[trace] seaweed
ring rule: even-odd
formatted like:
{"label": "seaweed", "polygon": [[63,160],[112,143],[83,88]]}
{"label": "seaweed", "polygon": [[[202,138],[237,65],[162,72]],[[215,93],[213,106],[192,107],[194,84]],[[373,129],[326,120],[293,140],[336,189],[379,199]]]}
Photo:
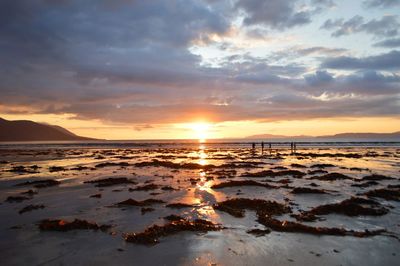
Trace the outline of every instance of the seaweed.
{"label": "seaweed", "polygon": [[56,180],[50,179],[44,179],[46,180],[41,180],[29,181],[17,184],[14,186],[28,186],[32,185],[37,188],[43,188],[47,187],[56,186],[62,183]]}
{"label": "seaweed", "polygon": [[309,178],[312,179],[327,181],[340,180],[348,179],[352,179],[352,178],[346,175],[339,173],[337,173],[333,172],[335,173],[330,173],[320,176],[316,176]]}
{"label": "seaweed", "polygon": [[81,230],[96,230],[107,231],[110,227],[111,229],[111,225],[97,225],[99,224],[93,222],[89,222],[85,220],[75,219],[71,222],[59,219],[52,220],[50,219],[47,219],[40,221],[38,225],[39,229],[43,231],[60,231]]}
{"label": "seaweed", "polygon": [[182,208],[190,208],[194,207],[194,205],[183,203],[169,203],[171,204],[167,204],[166,207],[171,208],[179,209]]}
{"label": "seaweed", "polygon": [[278,187],[268,184],[266,184],[258,182],[251,180],[239,180],[241,181],[235,180],[231,180],[233,181],[223,182],[218,184],[214,184],[214,185],[210,187],[213,189],[217,189],[229,187],[246,186],[257,186],[267,188],[278,188]]}
{"label": "seaweed", "polygon": [[265,235],[271,233],[271,230],[269,229],[263,229],[265,230],[259,229],[252,229],[247,231],[246,232],[246,233],[251,234],[257,237],[260,237]]}
{"label": "seaweed", "polygon": [[154,211],[156,209],[149,207],[142,207],[141,210],[141,214],[144,215],[145,213]]}
{"label": "seaweed", "polygon": [[93,180],[83,182],[86,183],[95,184],[96,187],[105,187],[123,184],[137,184],[136,182],[129,179],[125,177],[120,177],[118,178],[108,178]]}
{"label": "seaweed", "polygon": [[349,216],[358,216],[362,215],[375,216],[379,216],[387,214],[390,211],[377,202],[373,200],[356,197],[352,197],[342,201],[338,203],[322,205],[316,207],[302,214],[324,215],[328,214],[335,213],[341,214]]}
{"label": "seaweed", "polygon": [[164,201],[156,199],[147,199],[142,201],[138,201],[130,198],[126,200],[115,204],[114,206],[120,206],[118,207],[125,206],[149,206],[149,205],[165,203]]}
{"label": "seaweed", "polygon": [[42,209],[46,207],[43,205],[31,205],[33,204],[29,205],[23,208],[19,211],[19,214],[26,213],[24,212],[29,212],[33,210]]}
{"label": "seaweed", "polygon": [[145,191],[154,190],[159,188],[159,185],[153,184],[146,184],[148,185],[138,186],[134,188],[129,188],[129,190],[130,192],[135,191]]}
{"label": "seaweed", "polygon": [[321,163],[323,164],[315,164],[309,167],[312,168],[322,168],[335,167],[335,165],[331,164]]}
{"label": "seaweed", "polygon": [[148,245],[154,245],[159,243],[159,238],[179,233],[184,231],[199,232],[218,231],[224,228],[219,225],[206,220],[198,219],[191,221],[182,219],[180,220],[176,220],[161,226],[155,225],[148,227],[145,231],[138,233],[128,233],[124,235],[125,241],[132,243]]}
{"label": "seaweed", "polygon": [[291,193],[296,194],[325,194],[327,193],[326,190],[322,189],[316,189],[305,187],[295,187],[291,192]]}
{"label": "seaweed", "polygon": [[400,189],[387,189],[383,188],[381,189],[377,189],[369,191],[363,194],[366,196],[371,197],[373,197],[382,198],[388,200],[396,201],[400,201]]}
{"label": "seaweed", "polygon": [[10,196],[4,201],[9,202],[21,202],[25,200],[29,200],[31,199],[30,197],[20,196]]}
{"label": "seaweed", "polygon": [[214,209],[226,212],[235,217],[239,218],[244,217],[244,210],[248,209],[249,210],[253,210],[257,212],[257,214],[279,215],[291,212],[291,208],[280,203],[273,201],[269,201],[258,199],[237,198],[231,199],[218,203],[213,206]]}
{"label": "seaweed", "polygon": [[275,172],[271,170],[264,170],[262,171],[261,171],[253,173],[245,173],[240,176],[245,177],[274,177],[283,176],[287,175],[292,176],[296,178],[300,178],[307,174],[297,170],[284,170]]}
{"label": "seaweed", "polygon": [[49,172],[55,172],[64,171],[67,170],[63,167],[59,166],[50,166],[49,168]]}
{"label": "seaweed", "polygon": [[318,227],[308,226],[300,223],[289,221],[282,221],[266,216],[258,216],[258,222],[265,226],[270,228],[273,230],[280,232],[287,232],[304,233],[316,235],[324,235],[345,236],[349,236],[360,237],[360,238],[373,236],[380,235],[387,232],[386,229],[357,231],[344,229],[345,228],[338,228]]}
{"label": "seaweed", "polygon": [[125,162],[113,163],[115,162],[103,162],[105,163],[101,163],[94,166],[97,168],[101,168],[113,166],[118,166],[125,167],[129,166],[129,163]]}
{"label": "seaweed", "polygon": [[172,221],[176,221],[183,220],[184,218],[178,215],[173,214],[163,217],[165,220]]}

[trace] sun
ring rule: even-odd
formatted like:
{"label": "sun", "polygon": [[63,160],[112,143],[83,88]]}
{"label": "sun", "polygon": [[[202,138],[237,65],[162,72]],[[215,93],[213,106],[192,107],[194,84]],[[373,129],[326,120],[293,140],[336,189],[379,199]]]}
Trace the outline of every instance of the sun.
{"label": "sun", "polygon": [[190,124],[189,127],[193,132],[194,134],[194,138],[199,140],[199,142],[205,142],[208,137],[210,128],[211,128],[211,124],[204,122],[196,122]]}

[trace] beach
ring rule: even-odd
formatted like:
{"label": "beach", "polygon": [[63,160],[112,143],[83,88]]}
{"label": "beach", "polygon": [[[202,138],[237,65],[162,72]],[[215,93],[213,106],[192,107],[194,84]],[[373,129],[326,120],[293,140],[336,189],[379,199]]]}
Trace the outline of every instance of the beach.
{"label": "beach", "polygon": [[269,149],[267,145],[262,153],[259,142],[254,150],[250,144],[228,145],[202,143],[137,145],[133,147],[114,144],[100,146],[76,143],[63,145],[2,145],[0,149],[0,248],[3,265],[255,265],[397,265],[400,254],[400,148],[396,145],[300,145],[294,154],[286,144],[276,145]]}

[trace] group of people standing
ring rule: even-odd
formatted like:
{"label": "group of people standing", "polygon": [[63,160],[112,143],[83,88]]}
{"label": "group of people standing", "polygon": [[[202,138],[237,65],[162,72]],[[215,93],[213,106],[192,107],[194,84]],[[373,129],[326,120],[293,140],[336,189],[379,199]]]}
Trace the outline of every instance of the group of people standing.
{"label": "group of people standing", "polygon": [[[295,142],[291,142],[290,145],[291,143],[291,152],[294,153],[296,152],[297,148],[297,146]],[[265,144],[262,140],[261,144],[261,148],[263,154],[264,152],[264,150]],[[252,144],[252,148],[254,151],[256,147],[256,143],[254,141]],[[268,145],[268,147],[271,153],[272,143],[269,142]]]}

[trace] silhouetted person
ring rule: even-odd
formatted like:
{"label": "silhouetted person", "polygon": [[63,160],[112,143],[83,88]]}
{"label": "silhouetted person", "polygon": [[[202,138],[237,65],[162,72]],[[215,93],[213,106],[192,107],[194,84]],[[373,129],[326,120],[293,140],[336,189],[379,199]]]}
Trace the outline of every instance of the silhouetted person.
{"label": "silhouetted person", "polygon": [[261,143],[262,153],[263,155],[264,149],[264,142],[263,141]]}
{"label": "silhouetted person", "polygon": [[252,146],[253,151],[255,148],[255,143],[253,141]]}

